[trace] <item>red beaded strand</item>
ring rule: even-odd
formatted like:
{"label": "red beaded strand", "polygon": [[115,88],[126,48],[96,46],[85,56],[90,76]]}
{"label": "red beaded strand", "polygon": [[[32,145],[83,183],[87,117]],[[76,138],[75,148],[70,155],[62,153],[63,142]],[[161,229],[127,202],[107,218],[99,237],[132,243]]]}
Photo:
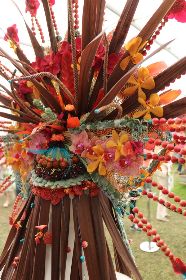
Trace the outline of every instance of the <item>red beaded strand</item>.
{"label": "red beaded strand", "polygon": [[74,22],[74,29],[77,31],[79,28],[79,15],[78,11],[79,7],[78,0],[73,0],[72,3],[73,8]]}
{"label": "red beaded strand", "polygon": [[51,16],[53,24],[55,31],[57,37],[59,37],[59,33],[56,21],[55,15],[52,7],[52,4],[49,0],[49,4]]}
{"label": "red beaded strand", "polygon": [[43,43],[45,43],[44,35],[40,24],[39,23],[38,19],[35,17],[35,22],[37,26],[38,30],[39,31],[42,42]]}

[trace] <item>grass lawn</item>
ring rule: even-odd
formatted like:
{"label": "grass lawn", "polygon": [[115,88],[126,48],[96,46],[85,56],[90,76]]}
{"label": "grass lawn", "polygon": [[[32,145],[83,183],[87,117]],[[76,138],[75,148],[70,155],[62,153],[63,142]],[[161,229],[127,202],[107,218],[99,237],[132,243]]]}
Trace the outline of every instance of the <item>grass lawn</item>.
{"label": "grass lawn", "polygon": [[[174,274],[168,257],[165,257],[163,253],[160,251],[153,253],[147,253],[140,250],[140,243],[148,240],[148,239],[144,232],[135,232],[130,230],[131,222],[127,219],[125,219],[125,225],[128,236],[128,238],[133,240],[131,245],[136,261],[138,267],[142,275],[144,280],[172,280],[181,279],[181,277]],[[186,261],[186,217],[183,217],[182,215],[170,212],[170,221],[165,223],[155,220],[157,204],[155,202],[151,202],[151,222],[154,228],[156,228],[161,237],[168,245],[174,254],[179,257]],[[7,208],[2,208],[2,199],[0,199],[0,252],[2,251],[5,240],[8,233],[9,228],[8,221],[8,217],[11,211],[11,207]],[[186,186],[181,186],[178,181],[179,181],[177,177],[175,181],[176,182],[174,190],[176,194],[181,196],[184,199],[186,199]],[[147,211],[147,198],[141,198],[138,202],[138,208],[143,212],[146,217],[148,216]]]}

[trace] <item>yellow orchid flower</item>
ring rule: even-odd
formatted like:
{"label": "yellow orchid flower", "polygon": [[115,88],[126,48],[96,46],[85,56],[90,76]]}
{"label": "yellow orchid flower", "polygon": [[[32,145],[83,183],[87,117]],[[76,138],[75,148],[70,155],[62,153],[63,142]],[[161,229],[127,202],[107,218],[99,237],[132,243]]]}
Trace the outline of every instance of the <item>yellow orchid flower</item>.
{"label": "yellow orchid flower", "polygon": [[144,43],[142,42],[142,38],[138,37],[131,39],[125,46],[125,48],[129,55],[121,61],[120,66],[120,68],[124,71],[128,65],[130,61],[134,64],[138,64],[143,58],[143,56],[139,51],[142,49],[146,42]]}
{"label": "yellow orchid flower", "polygon": [[114,129],[112,132],[112,140],[109,140],[106,145],[107,148],[113,148],[117,149],[115,151],[115,161],[119,160],[119,159],[121,155],[125,155],[123,149],[123,144],[128,141],[128,134],[126,133],[122,133],[120,136]]}
{"label": "yellow orchid flower", "polygon": [[123,95],[124,94],[128,96],[134,94],[137,89],[138,91],[138,95],[144,96],[142,95],[144,94],[142,88],[144,89],[148,89],[149,90],[154,88],[155,87],[155,83],[153,78],[150,74],[148,68],[143,67],[138,69],[137,75],[131,75],[131,76],[128,81],[129,87],[128,87],[123,91]]}
{"label": "yellow orchid flower", "polygon": [[92,161],[87,165],[87,170],[89,173],[93,173],[98,167],[98,173],[103,176],[105,176],[107,172],[106,171],[104,156],[104,151],[103,147],[100,144],[93,147],[92,148],[94,154],[87,154],[86,157]]}
{"label": "yellow orchid flower", "polygon": [[144,119],[148,120],[151,119],[151,113],[158,117],[162,117],[163,115],[163,108],[160,106],[158,106],[160,99],[159,95],[157,94],[152,94],[150,95],[150,99],[147,103],[146,100],[146,96],[144,96],[145,94],[143,96],[139,96],[138,99],[138,101],[145,109],[135,112],[133,115],[134,118],[141,118],[139,117],[144,116]]}

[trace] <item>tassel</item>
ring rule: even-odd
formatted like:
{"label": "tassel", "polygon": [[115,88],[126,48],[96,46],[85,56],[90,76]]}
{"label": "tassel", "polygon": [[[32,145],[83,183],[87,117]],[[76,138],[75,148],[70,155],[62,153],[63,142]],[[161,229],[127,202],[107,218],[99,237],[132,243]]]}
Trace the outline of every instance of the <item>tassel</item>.
{"label": "tassel", "polygon": [[184,263],[183,262],[181,259],[177,258],[173,258],[172,260],[171,258],[172,265],[175,273],[178,274],[183,274],[183,276],[186,276],[186,264]]}

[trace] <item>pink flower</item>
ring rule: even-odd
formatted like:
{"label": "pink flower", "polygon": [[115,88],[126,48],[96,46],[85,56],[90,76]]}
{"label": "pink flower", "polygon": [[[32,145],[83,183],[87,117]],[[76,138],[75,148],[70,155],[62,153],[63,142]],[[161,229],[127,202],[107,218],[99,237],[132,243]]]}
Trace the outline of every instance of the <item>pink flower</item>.
{"label": "pink flower", "polygon": [[140,168],[143,162],[142,158],[140,157],[131,158],[129,155],[128,157],[124,157],[120,159],[119,163],[116,163],[115,166],[115,170],[117,170],[117,172],[123,176],[139,176],[140,170]]}
{"label": "pink flower", "polygon": [[45,135],[41,133],[36,133],[35,136],[34,134],[32,138],[31,136],[31,139],[29,143],[29,148],[30,150],[45,149],[47,147],[48,141],[48,137]]}
{"label": "pink flower", "polygon": [[76,134],[72,135],[72,145],[69,147],[70,151],[75,152],[73,153],[78,154],[80,155],[91,146],[91,141],[90,141],[87,133],[85,132],[87,131],[83,131],[79,134]]}
{"label": "pink flower", "polygon": [[26,12],[30,12],[31,15],[35,17],[37,13],[37,11],[39,7],[40,4],[38,0],[26,0]]}
{"label": "pink flower", "polygon": [[10,39],[16,43],[19,43],[18,30],[16,24],[13,24],[13,25],[7,28],[7,32],[4,38],[5,41],[6,39],[6,41]]}
{"label": "pink flower", "polygon": [[186,1],[184,0],[177,0],[169,11],[167,15],[167,18],[172,19],[174,18],[175,19],[179,22],[185,23],[186,21]]}

